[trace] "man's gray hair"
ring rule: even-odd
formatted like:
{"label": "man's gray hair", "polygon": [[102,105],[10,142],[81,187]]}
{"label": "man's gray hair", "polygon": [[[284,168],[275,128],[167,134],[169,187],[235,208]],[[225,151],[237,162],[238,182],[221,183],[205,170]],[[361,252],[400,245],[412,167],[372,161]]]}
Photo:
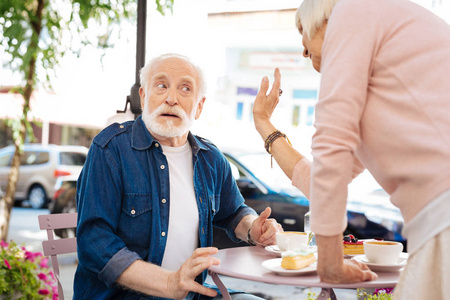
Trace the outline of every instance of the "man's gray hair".
{"label": "man's gray hair", "polygon": [[147,62],[145,66],[140,70],[140,84],[144,91],[147,91],[147,85],[149,81],[150,74],[154,66],[158,63],[166,59],[173,58],[178,58],[183,60],[190,64],[193,68],[197,71],[199,80],[198,85],[198,101],[206,95],[206,83],[203,72],[197,65],[190,61],[188,57],[179,54],[173,53],[167,53],[154,58]]}
{"label": "man's gray hair", "polygon": [[303,32],[305,32],[310,39],[313,37],[317,30],[321,28],[323,24],[329,17],[335,5],[339,0],[304,0],[300,6],[297,10],[295,17],[296,25],[299,30],[301,24],[303,28]]}

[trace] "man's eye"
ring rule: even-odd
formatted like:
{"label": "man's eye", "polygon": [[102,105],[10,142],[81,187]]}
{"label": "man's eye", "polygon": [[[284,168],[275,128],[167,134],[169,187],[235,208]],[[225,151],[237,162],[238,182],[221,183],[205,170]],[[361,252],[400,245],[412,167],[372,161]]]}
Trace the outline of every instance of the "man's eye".
{"label": "man's eye", "polygon": [[166,88],[166,85],[164,84],[158,84],[157,87],[160,88]]}
{"label": "man's eye", "polygon": [[185,86],[181,88],[183,89],[181,90],[189,92],[191,89],[189,87]]}

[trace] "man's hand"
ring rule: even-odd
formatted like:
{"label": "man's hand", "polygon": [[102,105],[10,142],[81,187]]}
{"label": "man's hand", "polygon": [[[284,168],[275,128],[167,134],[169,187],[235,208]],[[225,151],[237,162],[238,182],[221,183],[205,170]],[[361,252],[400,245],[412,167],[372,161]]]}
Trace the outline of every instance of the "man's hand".
{"label": "man's hand", "polygon": [[269,219],[271,212],[270,207],[267,207],[260,215],[260,216],[253,221],[250,233],[253,240],[263,245],[276,245],[276,232],[283,231],[282,226],[273,218]]}
{"label": "man's hand", "polygon": [[352,260],[343,260],[342,235],[332,236],[326,236],[316,235],[316,239],[318,247],[318,273],[321,281],[329,283],[351,283],[374,280],[378,277],[376,273],[372,272],[365,264]]}
{"label": "man's hand", "polygon": [[213,265],[218,265],[221,261],[217,258],[209,256],[217,253],[218,249],[214,247],[209,247],[205,248],[200,248],[196,249],[190,258],[182,265],[178,271],[170,275],[169,274],[167,290],[173,299],[184,299],[190,291],[205,295],[210,297],[214,297],[218,294],[215,290],[207,288],[195,281],[195,278],[206,269]]}

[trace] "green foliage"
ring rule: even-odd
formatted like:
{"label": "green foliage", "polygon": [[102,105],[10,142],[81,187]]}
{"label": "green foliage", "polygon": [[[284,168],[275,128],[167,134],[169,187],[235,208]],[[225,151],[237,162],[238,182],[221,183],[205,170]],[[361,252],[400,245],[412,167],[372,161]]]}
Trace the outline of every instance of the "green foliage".
{"label": "green foliage", "polygon": [[[393,294],[393,289],[391,288],[387,288],[385,289],[376,289],[374,293],[372,294],[368,293],[363,289],[357,289],[357,296],[359,300],[392,300]],[[316,295],[317,294],[309,292],[307,296],[307,300],[313,300],[317,299]]]}
{"label": "green foliage", "polygon": [[157,7],[157,11],[161,13],[163,15],[165,15],[165,12],[168,11],[173,12],[173,8],[174,0],[155,0]]}
{"label": "green foliage", "polygon": [[41,253],[28,252],[24,247],[17,246],[14,242],[8,243],[1,241],[0,244],[0,299],[17,299],[16,297],[23,299],[58,299],[58,294],[56,282],[53,274],[50,270],[47,265],[48,258],[43,257]]}
{"label": "green foliage", "polygon": [[363,289],[357,289],[357,293],[358,299],[371,300],[391,300],[393,296],[393,289],[391,288],[388,288],[384,289],[376,289],[374,293],[373,294],[369,294]]}

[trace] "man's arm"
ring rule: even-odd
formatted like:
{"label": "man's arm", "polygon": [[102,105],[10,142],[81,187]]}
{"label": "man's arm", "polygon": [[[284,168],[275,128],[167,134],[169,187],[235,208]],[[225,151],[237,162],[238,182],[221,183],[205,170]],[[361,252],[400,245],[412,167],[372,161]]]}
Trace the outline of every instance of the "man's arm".
{"label": "man's arm", "polygon": [[116,282],[121,286],[149,295],[174,299],[181,299],[187,296],[190,291],[213,297],[217,295],[216,291],[205,287],[195,281],[195,278],[206,269],[213,265],[219,264],[220,260],[209,255],[215,255],[219,249],[212,247],[207,248],[200,248],[196,249],[190,258],[182,265],[178,271],[174,272],[166,270],[156,265],[146,262],[142,260],[138,260],[131,264],[118,278]]}

